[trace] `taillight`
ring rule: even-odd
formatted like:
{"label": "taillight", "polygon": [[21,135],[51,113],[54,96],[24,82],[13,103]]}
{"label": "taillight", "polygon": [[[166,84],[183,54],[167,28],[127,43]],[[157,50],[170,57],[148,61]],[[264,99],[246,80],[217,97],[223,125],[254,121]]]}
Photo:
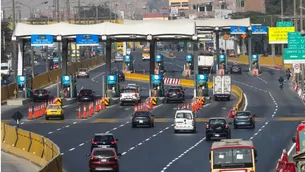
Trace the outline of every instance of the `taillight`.
{"label": "taillight", "polygon": [[168,96],[170,93],[171,92],[167,92]]}
{"label": "taillight", "polygon": [[178,92],[178,94],[182,94],[182,92]]}
{"label": "taillight", "polygon": [[92,161],[99,161],[99,158],[97,158],[92,155],[90,159]]}
{"label": "taillight", "polygon": [[97,143],[98,145],[98,142],[93,140],[92,139],[92,144],[96,145]]}
{"label": "taillight", "polygon": [[209,124],[206,124],[206,128],[209,128]]}
{"label": "taillight", "polygon": [[38,93],[36,92],[34,92],[34,95],[38,95]]}
{"label": "taillight", "polygon": [[116,144],[116,141],[114,140],[112,141],[111,142],[112,145]]}
{"label": "taillight", "polygon": [[120,94],[120,97],[122,97],[122,94]]}
{"label": "taillight", "polygon": [[82,94],[79,94],[79,96],[82,96]]}
{"label": "taillight", "polygon": [[229,128],[229,125],[227,124],[226,123],[225,128]]}
{"label": "taillight", "polygon": [[251,116],[247,117],[250,119],[253,117]]}
{"label": "taillight", "polygon": [[135,119],[137,118],[132,118],[133,121],[137,120]]}

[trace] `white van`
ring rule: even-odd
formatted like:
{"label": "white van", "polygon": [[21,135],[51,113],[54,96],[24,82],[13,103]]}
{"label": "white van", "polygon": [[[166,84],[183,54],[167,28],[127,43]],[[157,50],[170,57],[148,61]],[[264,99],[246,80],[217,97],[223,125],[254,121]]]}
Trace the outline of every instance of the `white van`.
{"label": "white van", "polygon": [[1,63],[1,74],[8,75],[10,75],[10,67],[8,63]]}
{"label": "white van", "polygon": [[176,133],[180,131],[190,131],[194,133],[196,132],[196,124],[195,117],[192,111],[190,110],[177,110],[175,115],[174,122],[174,132]]}

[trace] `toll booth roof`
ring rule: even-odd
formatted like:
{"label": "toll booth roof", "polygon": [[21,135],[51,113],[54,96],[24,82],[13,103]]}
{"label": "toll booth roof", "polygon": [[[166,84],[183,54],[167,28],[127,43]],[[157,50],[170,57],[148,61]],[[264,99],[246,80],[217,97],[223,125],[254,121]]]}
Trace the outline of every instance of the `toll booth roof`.
{"label": "toll booth roof", "polygon": [[254,147],[253,144],[254,143],[250,140],[234,139],[222,139],[221,141],[215,142],[213,143],[211,148],[212,150],[214,149],[228,147],[241,146]]}

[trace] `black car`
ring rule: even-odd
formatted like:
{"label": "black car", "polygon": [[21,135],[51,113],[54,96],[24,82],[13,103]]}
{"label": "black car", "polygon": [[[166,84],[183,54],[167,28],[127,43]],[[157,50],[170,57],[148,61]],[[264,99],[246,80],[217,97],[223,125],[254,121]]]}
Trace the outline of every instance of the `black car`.
{"label": "black car", "polygon": [[79,102],[84,101],[94,101],[95,99],[94,94],[95,92],[90,89],[82,89],[78,94],[77,99]]}
{"label": "black car", "polygon": [[214,118],[210,118],[207,124],[206,125],[206,140],[208,141],[212,139],[213,138],[220,139],[222,138],[231,139],[231,131],[229,125],[229,124],[226,119],[227,118],[221,117],[216,117]]}
{"label": "black car", "polygon": [[120,140],[116,139],[112,133],[98,133],[96,134],[95,135],[93,141],[92,139],[91,147],[91,151],[95,148],[114,148],[118,154],[118,148],[117,141],[119,141]]}
{"label": "black car", "polygon": [[119,70],[116,70],[112,72],[113,75],[117,75],[119,81],[125,81],[125,73],[124,75],[123,71]]}
{"label": "black car", "polygon": [[241,127],[249,127],[253,129],[255,128],[255,114],[250,113],[252,112],[246,111],[238,111],[235,116],[233,124],[235,129]]}
{"label": "black car", "polygon": [[48,90],[44,89],[38,89],[34,91],[33,92],[33,102],[40,101],[47,101],[49,98],[49,94],[50,92]]}
{"label": "black car", "polygon": [[134,128],[141,125],[146,125],[150,127],[154,127],[154,116],[151,112],[147,111],[137,111],[139,112],[135,112],[135,114],[131,117],[133,117],[132,120],[132,128]]}
{"label": "black car", "polygon": [[181,104],[184,100],[184,90],[177,87],[175,88],[169,88],[166,94],[166,103],[171,102],[181,102]]}
{"label": "black car", "polygon": [[230,70],[229,68],[231,74],[234,73],[242,74],[242,67],[238,64],[232,64],[234,65],[230,66]]}

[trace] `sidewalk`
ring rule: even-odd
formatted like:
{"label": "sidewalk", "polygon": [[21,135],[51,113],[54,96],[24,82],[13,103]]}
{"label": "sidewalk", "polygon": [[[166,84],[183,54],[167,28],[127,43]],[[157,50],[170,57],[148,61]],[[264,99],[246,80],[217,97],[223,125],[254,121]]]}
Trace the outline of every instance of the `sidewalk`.
{"label": "sidewalk", "polygon": [[6,153],[2,151],[1,152],[1,172],[37,172],[41,169],[39,167],[28,161],[24,159],[16,157],[10,154]]}

